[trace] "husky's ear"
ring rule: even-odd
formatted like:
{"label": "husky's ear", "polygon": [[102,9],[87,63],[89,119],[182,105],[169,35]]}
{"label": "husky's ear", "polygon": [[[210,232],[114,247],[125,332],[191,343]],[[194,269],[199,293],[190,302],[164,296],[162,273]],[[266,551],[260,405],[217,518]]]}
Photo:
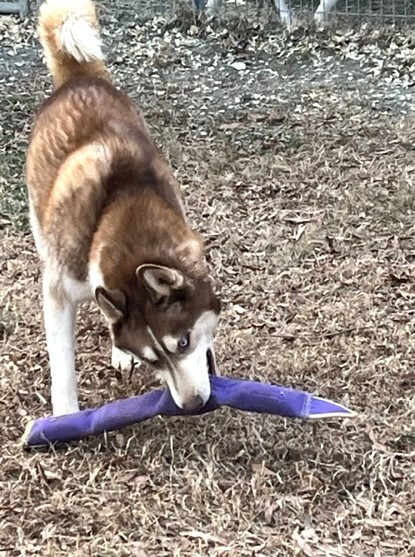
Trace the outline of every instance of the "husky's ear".
{"label": "husky's ear", "polygon": [[136,270],[136,276],[143,284],[146,290],[149,294],[153,303],[158,303],[164,299],[168,299],[170,296],[173,290],[183,289],[186,283],[185,276],[177,269],[151,264],[145,264],[140,266]]}
{"label": "husky's ear", "polygon": [[114,324],[121,320],[126,315],[126,297],[123,292],[116,290],[107,290],[102,287],[98,287],[95,291],[95,298],[98,306],[110,324]]}

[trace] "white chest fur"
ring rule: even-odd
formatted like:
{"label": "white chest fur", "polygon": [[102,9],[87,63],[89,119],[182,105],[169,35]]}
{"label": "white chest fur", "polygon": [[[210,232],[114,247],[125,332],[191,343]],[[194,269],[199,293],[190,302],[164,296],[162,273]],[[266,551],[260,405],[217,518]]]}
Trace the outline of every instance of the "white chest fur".
{"label": "white chest fur", "polygon": [[82,302],[91,300],[93,297],[93,291],[91,285],[89,281],[80,281],[68,275],[63,275],[63,283],[65,292],[72,303],[77,304]]}

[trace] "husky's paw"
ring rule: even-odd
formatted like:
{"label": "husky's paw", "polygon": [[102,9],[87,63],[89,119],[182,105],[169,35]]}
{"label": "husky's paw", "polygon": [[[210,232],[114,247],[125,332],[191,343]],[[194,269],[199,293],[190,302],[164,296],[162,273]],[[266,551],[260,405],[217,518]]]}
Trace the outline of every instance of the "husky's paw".
{"label": "husky's paw", "polygon": [[127,372],[132,371],[133,368],[139,366],[141,362],[135,358],[131,355],[124,352],[113,346],[112,348],[111,363],[114,368],[118,370]]}

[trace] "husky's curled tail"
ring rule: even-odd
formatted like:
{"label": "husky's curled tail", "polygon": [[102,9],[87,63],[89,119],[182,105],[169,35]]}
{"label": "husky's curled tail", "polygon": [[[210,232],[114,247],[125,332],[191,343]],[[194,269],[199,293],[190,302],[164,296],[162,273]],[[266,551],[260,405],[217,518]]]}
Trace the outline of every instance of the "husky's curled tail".
{"label": "husky's curled tail", "polygon": [[38,24],[38,31],[48,67],[52,74],[56,88],[72,78],[80,76],[93,76],[105,78],[109,78],[102,49],[99,25],[94,4],[91,0],[47,0],[40,8]]}

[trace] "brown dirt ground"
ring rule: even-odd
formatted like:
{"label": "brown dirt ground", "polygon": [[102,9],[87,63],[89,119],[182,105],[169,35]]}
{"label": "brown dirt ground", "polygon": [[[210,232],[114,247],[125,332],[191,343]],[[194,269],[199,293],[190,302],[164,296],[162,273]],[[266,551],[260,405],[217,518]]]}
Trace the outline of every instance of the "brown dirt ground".
{"label": "brown dirt ground", "polygon": [[[175,27],[160,20],[141,23],[130,13],[110,8],[103,14],[113,74],[143,107],[154,134],[180,177],[192,220],[207,239],[211,267],[226,303],[216,343],[222,373],[303,388],[343,403],[359,413],[355,420],[314,424],[222,410],[199,418],[156,419],[129,429],[54,450],[23,452],[18,442],[27,420],[50,412],[48,370],[41,316],[40,267],[27,225],[23,172],[24,152],[33,111],[50,87],[33,35],[33,25],[8,18],[0,19],[0,81],[2,98],[0,116],[0,291],[0,382],[0,444],[0,556],[216,556],[399,557],[415,555],[415,411],[414,388],[415,333],[414,148],[409,112],[414,98],[405,65],[397,60],[390,33],[318,34],[267,35],[234,27]],[[109,369],[109,337],[95,309],[83,306],[79,326],[77,362],[82,405],[91,406],[136,393],[153,385],[145,371],[125,377]],[[413,40],[394,31],[394,42],[400,37],[411,58]],[[234,61],[245,63],[245,70],[232,67]]]}

